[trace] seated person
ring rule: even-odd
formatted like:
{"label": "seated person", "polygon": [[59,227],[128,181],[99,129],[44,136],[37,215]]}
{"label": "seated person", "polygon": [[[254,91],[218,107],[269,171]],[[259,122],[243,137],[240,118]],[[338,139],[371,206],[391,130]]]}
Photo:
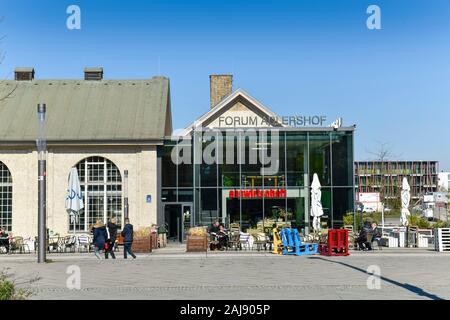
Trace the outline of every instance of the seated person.
{"label": "seated person", "polygon": [[371,226],[371,231],[369,231],[373,234],[372,241],[377,241],[378,245],[380,245],[380,242],[382,237],[382,233],[380,229],[378,227],[376,222],[373,222]]}
{"label": "seated person", "polygon": [[212,224],[208,231],[208,232],[210,235],[210,242],[211,240],[210,246],[210,250],[214,250],[219,249],[218,237],[219,229],[220,224],[219,223],[216,219]]}
{"label": "seated person", "polygon": [[212,233],[217,234],[219,231],[219,227],[220,225],[218,221],[216,219],[212,224],[208,231],[212,234]]}
{"label": "seated person", "polygon": [[9,236],[4,229],[0,227],[0,247],[4,247],[7,253],[9,253]]}
{"label": "seated person", "polygon": [[219,243],[219,248],[220,250],[224,250],[224,248],[228,246],[228,240],[229,238],[228,233],[222,224],[220,224],[218,234],[217,232],[217,236]]}
{"label": "seated person", "polygon": [[370,231],[370,228],[366,223],[363,228],[361,230],[356,240],[359,250],[365,250],[370,248],[370,243],[368,243],[368,235]]}

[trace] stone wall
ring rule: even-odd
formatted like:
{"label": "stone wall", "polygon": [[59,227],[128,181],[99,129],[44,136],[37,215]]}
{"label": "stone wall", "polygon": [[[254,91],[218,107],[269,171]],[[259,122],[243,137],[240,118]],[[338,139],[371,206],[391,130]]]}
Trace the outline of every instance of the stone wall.
{"label": "stone wall", "polygon": [[[128,170],[129,217],[136,230],[140,227],[149,226],[154,223],[163,223],[158,220],[157,212],[159,193],[157,186],[157,154],[155,146],[140,146],[136,147],[120,146],[103,147],[79,147],[49,148],[47,167],[47,227],[54,232],[66,235],[69,231],[69,222],[68,215],[64,207],[70,168],[87,157],[96,156],[107,158],[117,166],[122,176],[122,183],[124,179],[124,170]],[[37,209],[38,205],[37,190],[37,152],[30,149],[11,149],[9,150],[0,150],[0,161],[6,165],[11,172],[13,182],[12,227],[14,235],[33,236],[37,235]],[[151,203],[146,202],[147,195],[151,195]]]}

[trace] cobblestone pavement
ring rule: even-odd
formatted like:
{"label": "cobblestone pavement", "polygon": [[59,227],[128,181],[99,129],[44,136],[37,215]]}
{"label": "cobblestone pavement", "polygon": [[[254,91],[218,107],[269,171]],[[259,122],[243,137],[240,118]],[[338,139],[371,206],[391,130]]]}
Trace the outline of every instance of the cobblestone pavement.
{"label": "cobblestone pavement", "polygon": [[[52,255],[47,256],[52,262],[45,264],[37,264],[35,255],[0,256],[0,265],[8,270],[21,286],[30,288],[34,292],[33,299],[450,299],[450,254],[445,254],[427,251],[390,251],[363,253],[356,252],[347,257],[298,256],[281,256],[255,252],[239,253],[188,254],[177,251],[160,249],[151,254],[138,256],[137,260],[125,260],[119,255],[117,260],[97,260],[92,254]],[[68,276],[67,268],[72,265],[80,266],[81,275],[81,290],[69,290],[66,285]],[[381,272],[381,289],[368,289],[367,283],[370,275],[367,271],[368,266],[378,266]],[[41,279],[30,284],[24,282],[37,277]]]}

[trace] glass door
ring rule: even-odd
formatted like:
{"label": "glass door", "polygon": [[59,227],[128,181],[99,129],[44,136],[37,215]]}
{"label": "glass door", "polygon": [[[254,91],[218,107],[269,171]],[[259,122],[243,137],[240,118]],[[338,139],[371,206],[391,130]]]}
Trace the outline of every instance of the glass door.
{"label": "glass door", "polygon": [[185,241],[186,236],[189,229],[192,225],[192,203],[171,203],[164,205],[165,222],[167,227],[168,239],[175,241],[181,242]]}
{"label": "glass door", "polygon": [[182,227],[182,241],[185,241],[189,228],[191,228],[192,224],[191,213],[192,215],[192,204],[183,204],[182,207],[183,229]]}

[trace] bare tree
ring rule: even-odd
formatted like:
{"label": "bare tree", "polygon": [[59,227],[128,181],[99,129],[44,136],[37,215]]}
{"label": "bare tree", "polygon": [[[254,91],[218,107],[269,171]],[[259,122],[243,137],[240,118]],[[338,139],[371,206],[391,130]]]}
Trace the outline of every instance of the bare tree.
{"label": "bare tree", "polygon": [[[373,161],[384,162],[400,158],[399,155],[394,153],[392,144],[388,142],[382,141],[376,141],[377,145],[374,150],[366,150],[366,152],[374,156]],[[378,187],[379,196],[381,204],[381,209],[383,213],[385,208],[388,204],[390,202],[390,205],[395,207],[398,206],[399,202],[392,199],[388,201],[387,197],[388,193],[387,191],[388,183],[381,171],[380,179],[376,183]],[[385,164],[381,164],[380,168],[382,169]]]}
{"label": "bare tree", "polygon": [[382,162],[386,161],[391,160],[394,158],[398,158],[398,155],[394,154],[392,145],[388,142],[383,142],[377,141],[377,147],[375,150],[369,151],[365,150],[370,154],[371,154],[376,157],[375,158],[374,160]]}
{"label": "bare tree", "polygon": [[[0,103],[5,100],[9,98],[14,92],[17,88],[17,85],[13,86],[11,90],[10,90],[4,94],[2,92],[2,95],[0,97]],[[4,50],[0,49],[0,65],[2,64],[5,58],[5,54]],[[5,35],[1,36],[0,37],[0,45],[6,37]],[[4,19],[3,17],[0,17],[0,23],[2,23]]]}

